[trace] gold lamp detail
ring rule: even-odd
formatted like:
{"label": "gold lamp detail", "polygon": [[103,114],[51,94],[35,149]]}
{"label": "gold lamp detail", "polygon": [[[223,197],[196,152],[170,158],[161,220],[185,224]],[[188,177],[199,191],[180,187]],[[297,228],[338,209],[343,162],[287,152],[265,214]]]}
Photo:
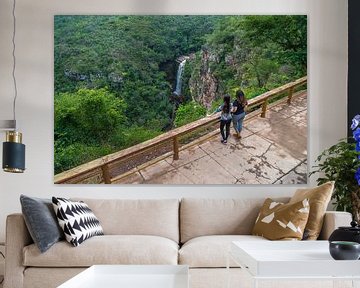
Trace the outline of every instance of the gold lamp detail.
{"label": "gold lamp detail", "polygon": [[15,50],[16,20],[15,10],[16,6],[16,0],[13,0],[13,7],[12,11],[13,21],[13,29],[12,42],[13,48],[12,52],[13,62],[12,76],[14,85],[13,114],[13,120],[0,120],[0,130],[6,131],[6,139],[3,143],[3,156],[2,167],[5,172],[16,173],[20,173],[24,172],[25,168],[25,146],[22,142],[22,133],[18,132],[16,126],[16,108],[17,90],[17,86],[15,74],[16,64]]}

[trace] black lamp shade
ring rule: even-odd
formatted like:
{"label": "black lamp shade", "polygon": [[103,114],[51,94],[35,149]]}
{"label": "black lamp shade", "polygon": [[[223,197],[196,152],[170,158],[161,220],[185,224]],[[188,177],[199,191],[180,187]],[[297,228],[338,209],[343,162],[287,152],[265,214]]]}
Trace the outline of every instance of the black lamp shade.
{"label": "black lamp shade", "polygon": [[24,172],[25,168],[25,145],[21,143],[13,142],[3,142],[3,167],[4,171],[9,172],[16,173],[20,173]]}

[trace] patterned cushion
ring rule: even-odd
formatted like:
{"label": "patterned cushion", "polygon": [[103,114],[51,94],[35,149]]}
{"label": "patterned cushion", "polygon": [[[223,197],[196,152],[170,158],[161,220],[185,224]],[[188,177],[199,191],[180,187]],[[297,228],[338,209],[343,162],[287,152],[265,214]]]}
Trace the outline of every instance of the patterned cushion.
{"label": "patterned cushion", "polygon": [[103,235],[103,230],[98,220],[89,207],[83,202],[76,202],[63,198],[52,197],[52,200],[55,212],[60,226],[63,230],[67,241],[75,246],[79,245],[87,239],[97,235]]}
{"label": "patterned cushion", "polygon": [[323,225],[323,221],[326,210],[331,198],[334,187],[334,181],[330,181],[314,188],[304,189],[298,189],[288,203],[294,203],[300,201],[304,199],[309,199],[310,208],[310,212],[309,216],[308,221],[305,228],[304,239],[307,240],[316,240],[320,233]]}
{"label": "patterned cushion", "polygon": [[285,204],[273,201],[274,200],[268,198],[265,201],[260,211],[252,233],[253,235],[262,236],[270,240],[301,240],[303,235],[305,226],[307,222],[309,214],[309,203],[307,199],[299,202],[289,204]]}

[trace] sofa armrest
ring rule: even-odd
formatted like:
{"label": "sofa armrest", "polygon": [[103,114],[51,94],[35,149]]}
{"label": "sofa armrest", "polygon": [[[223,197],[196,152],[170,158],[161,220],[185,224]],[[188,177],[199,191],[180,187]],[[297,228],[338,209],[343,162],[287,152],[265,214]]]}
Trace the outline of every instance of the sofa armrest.
{"label": "sofa armrest", "polygon": [[351,221],[352,221],[352,216],[351,214],[347,212],[337,211],[326,211],[324,218],[324,220],[322,230],[320,234],[319,239],[323,240],[327,240],[330,236],[332,232],[336,229],[341,226],[349,226]]}
{"label": "sofa armrest", "polygon": [[7,216],[6,223],[6,241],[5,252],[6,256],[5,265],[5,275],[4,288],[23,288],[23,279],[25,267],[23,265],[23,248],[33,242],[31,237],[28,231],[22,214],[12,214]]}

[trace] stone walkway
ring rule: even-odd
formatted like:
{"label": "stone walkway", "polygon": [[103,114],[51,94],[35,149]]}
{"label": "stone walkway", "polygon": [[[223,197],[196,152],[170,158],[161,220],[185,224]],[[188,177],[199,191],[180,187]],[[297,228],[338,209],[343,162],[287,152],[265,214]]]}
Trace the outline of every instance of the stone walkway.
{"label": "stone walkway", "polygon": [[220,143],[220,133],[215,135],[206,141],[193,146],[180,152],[178,160],[173,160],[171,156],[138,171],[119,180],[117,184],[240,184],[307,184],[307,93],[303,92],[294,98],[291,105],[281,104],[268,109],[266,119],[258,116],[245,121],[241,141],[231,136],[226,145]]}

